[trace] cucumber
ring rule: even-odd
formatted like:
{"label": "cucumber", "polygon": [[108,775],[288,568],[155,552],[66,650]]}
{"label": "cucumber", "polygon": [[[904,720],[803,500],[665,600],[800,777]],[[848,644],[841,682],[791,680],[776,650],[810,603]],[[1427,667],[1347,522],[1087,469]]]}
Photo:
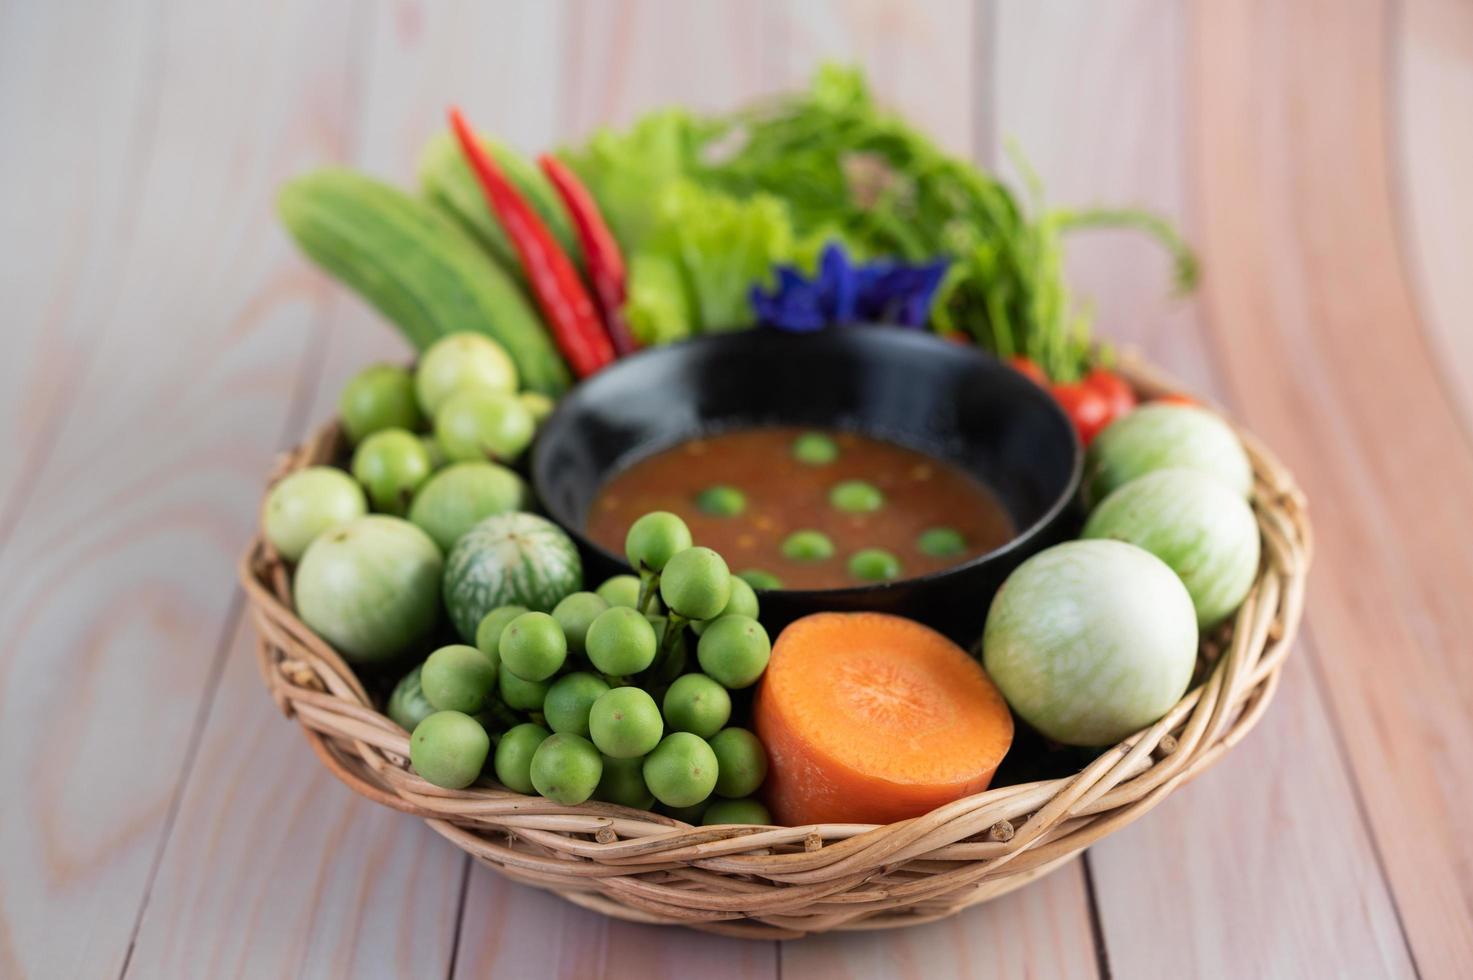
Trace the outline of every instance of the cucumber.
{"label": "cucumber", "polygon": [[[427,144],[421,156],[418,171],[423,196],[475,238],[492,257],[523,280],[520,258],[492,212],[454,137],[449,132],[441,132]],[[539,168],[505,145],[483,137],[481,142],[509,179],[542,219],[569,257],[581,268],[582,259],[574,229],[559,196]]]}
{"label": "cucumber", "polygon": [[515,282],[452,222],[426,203],[372,178],[342,169],[325,169],[294,179],[284,186],[278,198],[278,213],[306,255],[379,309],[421,351],[446,334],[467,330],[482,333],[500,343],[513,358],[525,386],[556,397],[570,385],[570,375],[540,319]]}

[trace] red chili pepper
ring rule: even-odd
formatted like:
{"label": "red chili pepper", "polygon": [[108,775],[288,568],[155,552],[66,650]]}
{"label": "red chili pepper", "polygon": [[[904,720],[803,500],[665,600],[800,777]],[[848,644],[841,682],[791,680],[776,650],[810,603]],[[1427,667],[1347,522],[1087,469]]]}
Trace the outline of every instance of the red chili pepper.
{"label": "red chili pepper", "polygon": [[1006,359],[1007,363],[1017,371],[1041,386],[1048,386],[1048,377],[1039,365],[1028,357],[1021,355],[1014,355]]}
{"label": "red chili pepper", "polygon": [[1108,402],[1103,394],[1094,388],[1082,383],[1054,385],[1050,390],[1076,428],[1083,445],[1088,446],[1093,440],[1111,421]]}
{"label": "red chili pepper", "polygon": [[563,162],[550,154],[543,154],[537,161],[557,192],[573,220],[595,295],[601,309],[606,327],[617,353],[621,356],[634,352],[638,346],[622,314],[626,296],[626,269],[620,248],[587,188]]}
{"label": "red chili pepper", "polygon": [[459,110],[452,107],[449,117],[456,137],[481,186],[493,215],[499,220],[518,253],[532,291],[550,328],[555,342],[578,377],[587,377],[613,361],[615,351],[575,266],[559,246],[544,223],[482,147]]}
{"label": "red chili pepper", "polygon": [[1111,420],[1127,414],[1136,407],[1137,398],[1129,383],[1113,372],[1101,367],[1095,367],[1086,376],[1083,383],[1099,392],[1104,396],[1109,407]]}

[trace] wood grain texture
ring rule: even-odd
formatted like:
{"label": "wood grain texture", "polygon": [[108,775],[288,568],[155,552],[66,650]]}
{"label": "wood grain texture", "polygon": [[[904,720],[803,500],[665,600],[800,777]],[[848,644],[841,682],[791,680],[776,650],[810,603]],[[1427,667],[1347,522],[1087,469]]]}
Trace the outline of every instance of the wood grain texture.
{"label": "wood grain texture", "polygon": [[1310,627],[1334,715],[1397,902],[1416,965],[1424,976],[1466,976],[1473,961],[1473,841],[1465,828],[1473,800],[1473,773],[1463,748],[1473,737],[1473,673],[1466,659],[1471,613],[1465,596],[1473,575],[1473,457],[1424,343],[1398,243],[1388,116],[1388,9],[1378,2],[1194,6],[1188,50],[1196,122],[1190,132],[1199,178],[1194,201],[1208,277],[1204,301],[1219,357],[1242,415],[1295,466],[1315,509],[1321,554],[1311,586]]}
{"label": "wood grain texture", "polygon": [[[534,44],[534,59],[521,74],[519,90],[540,106],[541,130],[512,134],[512,141],[533,150],[571,139],[604,124],[624,124],[646,109],[678,103],[709,109],[727,109],[763,87],[761,26],[735,5],[703,3],[675,5],[650,2],[570,2],[542,7],[518,5],[520,18],[537,9],[545,19],[534,29],[523,20],[520,31],[499,36],[456,28],[440,5],[425,8],[424,33],[419,37],[379,32],[379,43],[392,53],[377,62],[376,78],[387,90],[418,76],[426,64],[458,64],[467,70],[450,79],[440,100],[456,97],[451,90],[490,91],[496,84],[485,72]],[[630,975],[671,976],[697,969],[723,977],[766,977],[775,974],[776,960],[773,944],[683,935],[669,937],[654,928],[611,920],[500,877],[478,864],[472,868],[456,957],[457,975],[588,976],[615,968]],[[476,120],[500,133],[517,120],[495,116],[507,100],[489,98]],[[437,117],[441,106],[428,102],[412,107],[414,114]]]}
{"label": "wood grain texture", "polygon": [[356,123],[360,136],[354,163],[400,185],[413,186],[419,154],[431,136],[447,129],[447,107],[458,104],[477,127],[494,134],[524,152],[539,152],[555,145],[566,129],[562,122],[567,82],[564,41],[572,11],[565,3],[438,3],[398,0],[364,6],[366,24],[362,40],[366,84]]}
{"label": "wood grain texture", "polygon": [[[445,976],[455,958],[468,859],[416,820],[358,798],[319,765],[296,726],[285,721],[262,698],[247,626],[238,637],[202,736],[200,762],[193,768],[129,967],[133,976]],[[504,71],[517,53],[516,36],[503,36],[500,47],[486,42],[489,7],[397,5],[340,7],[325,35],[351,45],[355,68],[351,87],[333,116],[340,142],[303,166],[345,161],[403,185],[412,184],[416,152],[439,124],[455,90],[494,92],[509,80]],[[396,332],[368,307],[295,256],[292,261],[331,298],[319,322],[324,350],[306,369],[312,395],[284,445],[301,439],[312,422],[334,412],[337,395],[346,380],[372,360],[404,362],[412,353]],[[546,140],[543,115],[504,98],[481,102],[477,121],[516,143],[535,145]],[[286,819],[264,819],[260,807],[242,806],[242,800],[259,801]],[[258,219],[269,232],[283,238],[270,212]],[[249,941],[264,933],[271,942]],[[468,57],[450,61],[457,49]]]}
{"label": "wood grain texture", "polygon": [[981,42],[978,5],[970,0],[934,0],[925,4],[901,3],[890,0],[818,0],[797,4],[768,0],[760,5],[767,55],[765,87],[780,90],[806,87],[818,65],[827,62],[862,66],[877,97],[953,153],[969,157],[974,149],[974,130],[989,94],[981,85],[977,49]]}
{"label": "wood grain texture", "polygon": [[1473,197],[1464,190],[1473,167],[1473,4],[1455,0],[1402,0],[1394,20],[1393,100],[1387,108],[1393,116],[1395,195],[1411,284],[1436,368],[1444,386],[1460,412],[1465,433],[1473,433],[1473,331],[1467,322],[1473,306],[1473,276],[1468,275],[1469,258],[1473,255]]}
{"label": "wood grain texture", "polygon": [[821,935],[781,946],[782,974],[790,978],[873,980],[1028,976],[1074,980],[1098,976],[1097,959],[1085,897],[1082,862],[1075,861],[1024,888],[939,922],[889,931]]}
{"label": "wood grain texture", "polygon": [[745,99],[769,90],[771,82],[765,68],[770,43],[763,21],[749,4],[700,2],[673,4],[655,0],[563,0],[566,29],[546,53],[562,80],[562,104],[558,119],[562,138],[584,135],[601,126],[628,124],[641,110],[679,104],[698,110],[725,110]]}
{"label": "wood grain texture", "polygon": [[672,978],[695,976],[717,980],[758,980],[777,976],[777,947],[771,942],[724,938],[686,930],[627,923],[587,911],[544,891],[512,882],[487,868],[475,866],[460,927],[462,940],[453,980],[487,977],[539,977],[578,980],[587,977]]}
{"label": "wood grain texture", "polygon": [[[820,976],[1117,975],[1470,975],[1473,971],[1473,774],[1464,749],[1473,736],[1473,610],[1473,349],[1467,257],[1473,250],[1473,16],[1460,0],[1241,3],[817,0],[813,3],[347,0],[318,4],[0,3],[0,296],[0,413],[11,448],[0,461],[0,773],[25,791],[0,801],[0,977],[284,975]],[[1211,775],[1091,851],[1088,861],[950,921],[886,934],[829,937],[776,947],[614,922],[473,866],[416,821],[356,798],[326,773],[260,690],[233,598],[232,567],[274,452],[330,411],[340,384],[363,364],[407,351],[375,314],[299,259],[273,219],[274,189],[289,173],[340,160],[403,184],[451,100],[516,146],[533,151],[666,103],[716,109],[805,81],[822,58],[863,63],[878,94],[948,146],[1008,168],[999,149],[1014,136],[1058,203],[1144,204],[1178,219],[1201,247],[1207,277],[1199,304],[1168,299],[1166,262],[1142,239],[1109,233],[1075,239],[1068,270],[1107,334],[1127,340],[1228,403],[1292,462],[1310,493],[1321,537],[1307,639],[1262,727]]]}
{"label": "wood grain texture", "polygon": [[[1181,131],[1185,116],[1181,55],[1183,24],[1179,6],[1169,0],[1124,0],[1082,8],[1065,0],[1002,0],[991,5],[995,36],[988,48],[990,68],[982,83],[992,92],[994,133],[981,139],[996,148],[988,163],[1018,188],[1022,183],[1015,152],[1038,173],[1051,208],[1140,207],[1168,217],[1187,234],[1185,207],[1188,174]],[[1106,339],[1140,348],[1187,383],[1204,390],[1214,383],[1209,352],[1203,342],[1192,298],[1173,294],[1171,260],[1149,237],[1130,231],[1085,229],[1067,238],[1066,274],[1077,301],[1093,313],[1097,331]]]}
{"label": "wood grain texture", "polygon": [[[992,13],[983,6],[957,2],[906,5],[868,1],[767,5],[780,87],[805,86],[815,66],[824,60],[862,64],[877,96],[954,152],[969,157],[980,140],[989,141],[993,134],[977,131],[992,119],[996,93],[991,90],[987,53],[1007,45],[1006,36],[984,37]],[[834,935],[780,947],[783,973],[805,977],[966,976],[980,974],[1082,977],[1094,974],[1096,959],[1082,865],[1075,862],[1034,886],[943,921],[892,933]]]}
{"label": "wood grain texture", "polygon": [[[298,728],[262,701],[251,626],[242,622],[233,636],[226,665],[199,736],[199,757],[188,771],[178,812],[136,938],[127,976],[338,976],[371,977],[442,976],[450,969],[466,859],[420,822],[353,795],[316,761]],[[296,427],[331,412],[342,383],[373,359],[401,362],[410,354],[403,341],[357,301],[331,288],[318,327],[325,335],[321,355],[303,364],[307,408],[295,420]],[[305,431],[292,431],[282,443],[298,442]]]}
{"label": "wood grain texture", "polygon": [[[1261,727],[1206,779],[1172,796],[1148,818],[1099,843],[1089,853],[1106,954],[1119,975],[1353,975],[1368,969],[1381,977],[1411,974],[1404,943],[1317,680],[1301,656],[1290,661],[1274,707]],[[1088,15],[1068,3],[1003,3],[998,11],[997,116],[1003,135],[1016,140],[1058,205],[1118,202],[1149,207],[1193,234],[1188,191],[1192,176],[1180,125],[1186,113],[1182,45],[1186,24],[1179,5],[1161,0],[1135,0],[1091,7]],[[1171,275],[1159,249],[1134,232],[1106,232],[1074,237],[1070,247],[1070,281],[1095,303],[1099,329],[1106,337],[1135,346],[1203,391],[1225,395],[1211,365],[1212,350],[1193,303],[1167,296]],[[1175,922],[1173,942],[1159,942],[1163,922]],[[1261,942],[1242,943],[1244,932],[1261,937]]]}
{"label": "wood grain texture", "polygon": [[[135,196],[141,171],[153,151],[150,128],[161,85],[149,68],[155,47],[151,4],[117,5],[98,12],[79,3],[44,5],[14,3],[0,9],[0,131],[11,135],[0,150],[0,232],[5,243],[25,243],[23,248],[7,247],[0,269],[0,295],[5,296],[5,357],[0,359],[0,414],[9,451],[0,458],[0,548],[9,536],[64,423],[78,385],[90,369],[96,332],[123,284],[117,254],[137,242],[140,216]],[[76,72],[76,59],[86,60],[93,71]]]}
{"label": "wood grain texture", "polygon": [[243,623],[230,645],[226,667],[164,857],[139,927],[127,977],[445,976],[452,954],[463,858],[420,822],[352,794],[317,764],[298,730],[260,700],[252,628]]}
{"label": "wood grain texture", "polygon": [[[283,433],[321,290],[286,258],[286,245],[265,220],[278,183],[323,135],[315,110],[342,90],[348,46],[295,52],[282,38],[313,36],[325,26],[306,8],[277,3],[222,33],[219,10],[188,4],[163,14],[136,7],[126,14],[148,21],[148,43],[138,67],[150,90],[128,110],[101,98],[102,118],[81,110],[76,128],[56,145],[71,151],[18,186],[59,186],[82,196],[78,217],[102,222],[76,241],[95,249],[98,272],[53,282],[87,318],[43,343],[76,344],[79,368],[54,374],[55,358],[24,360],[29,391],[70,384],[73,402],[49,432],[46,456],[26,476],[33,488],[18,510],[0,581],[0,767],[28,788],[7,801],[0,825],[0,913],[4,976],[116,975],[124,959],[207,690],[238,610],[230,566],[253,517],[260,477]],[[40,57],[76,67],[77,42],[102,28],[72,4],[29,9]],[[253,85],[223,87],[209,80],[248,75]],[[96,217],[85,206],[87,193],[99,193]],[[35,253],[55,254],[43,233]],[[135,149],[108,160],[99,151],[126,148]]]}

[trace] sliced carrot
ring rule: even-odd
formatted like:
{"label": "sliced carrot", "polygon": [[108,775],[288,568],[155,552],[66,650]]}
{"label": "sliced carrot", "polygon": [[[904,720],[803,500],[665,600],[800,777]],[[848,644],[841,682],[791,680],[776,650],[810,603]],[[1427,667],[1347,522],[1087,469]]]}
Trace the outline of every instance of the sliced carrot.
{"label": "sliced carrot", "polygon": [[985,790],[1012,742],[1014,722],[1004,699],[977,662],[948,638],[914,621],[878,613],[818,613],[793,622],[779,636],[755,701],[755,728],[768,753],[770,766],[766,787],[767,802],[777,821],[789,826],[816,823],[887,823],[921,815],[945,803]]}

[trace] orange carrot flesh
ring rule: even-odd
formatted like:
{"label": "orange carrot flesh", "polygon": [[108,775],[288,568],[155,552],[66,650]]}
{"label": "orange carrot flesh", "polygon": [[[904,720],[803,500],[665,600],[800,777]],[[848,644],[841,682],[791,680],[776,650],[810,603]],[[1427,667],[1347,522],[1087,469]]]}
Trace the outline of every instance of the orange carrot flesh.
{"label": "orange carrot flesh", "polygon": [[973,657],[940,634],[914,621],[878,613],[818,613],[793,622],[779,637],[756,698],[755,726],[771,762],[765,790],[772,813],[782,824],[837,823],[888,823],[924,814],[941,805],[985,789],[1012,742],[1014,721],[1002,696]]}

